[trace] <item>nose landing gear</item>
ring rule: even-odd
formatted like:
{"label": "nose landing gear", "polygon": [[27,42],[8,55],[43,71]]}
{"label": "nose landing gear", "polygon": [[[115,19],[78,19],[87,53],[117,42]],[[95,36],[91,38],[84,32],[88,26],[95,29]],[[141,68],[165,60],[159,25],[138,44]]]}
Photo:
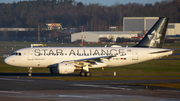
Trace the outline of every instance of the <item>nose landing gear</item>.
{"label": "nose landing gear", "polygon": [[34,68],[30,67],[27,69],[29,69],[28,74],[29,72],[28,76],[31,77],[32,75],[32,69]]}

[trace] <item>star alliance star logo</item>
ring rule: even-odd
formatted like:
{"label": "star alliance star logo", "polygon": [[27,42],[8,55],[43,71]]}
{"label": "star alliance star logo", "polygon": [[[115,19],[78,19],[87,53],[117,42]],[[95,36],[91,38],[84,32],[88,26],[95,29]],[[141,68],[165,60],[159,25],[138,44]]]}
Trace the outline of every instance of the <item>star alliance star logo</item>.
{"label": "star alliance star logo", "polygon": [[158,44],[160,44],[160,38],[162,35],[158,33],[154,30],[149,36],[148,34],[148,38],[151,42],[150,43],[152,46],[157,43]]}

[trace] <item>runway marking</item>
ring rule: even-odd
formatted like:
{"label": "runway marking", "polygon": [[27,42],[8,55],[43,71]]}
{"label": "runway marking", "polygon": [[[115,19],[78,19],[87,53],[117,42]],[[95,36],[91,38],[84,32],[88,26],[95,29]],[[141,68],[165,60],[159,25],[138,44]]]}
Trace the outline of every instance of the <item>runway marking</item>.
{"label": "runway marking", "polygon": [[124,90],[130,90],[132,89],[126,88],[113,87],[106,85],[93,85],[79,84],[72,84],[75,86],[81,86],[88,87],[92,87],[105,88],[113,89]]}
{"label": "runway marking", "polygon": [[129,99],[138,100],[139,101],[141,98],[141,100],[144,99],[142,100],[149,99],[157,99],[154,97],[155,98],[151,97],[147,97],[138,95],[108,95],[110,94],[106,95],[84,95],[80,94],[82,95],[59,95],[60,98],[80,98],[95,99],[101,99],[108,100],[112,98],[116,98],[120,99],[129,100]]}
{"label": "runway marking", "polygon": [[35,80],[26,80],[14,79],[10,79],[4,78],[0,78],[0,80],[4,80],[11,81],[26,81],[31,82]]}
{"label": "runway marking", "polygon": [[[158,98],[153,97],[149,97],[138,95],[124,95],[108,94],[74,94],[76,95],[72,94],[64,94],[58,95],[60,94],[43,93],[27,93],[11,91],[1,91],[0,92],[0,97],[9,97],[7,98],[11,97],[13,101],[13,98],[25,98],[29,99],[30,98],[36,99],[55,100],[57,101],[62,100],[71,100],[73,99],[75,101],[84,100],[88,99],[86,100],[97,100],[99,99],[105,101],[113,100],[113,99],[118,101],[123,99],[124,100],[129,100],[131,99],[133,101],[137,100],[137,101],[141,100],[146,101],[148,99],[153,100],[153,101],[157,99]],[[162,101],[166,101],[167,100],[161,99]],[[1,93],[2,92],[2,95]]]}
{"label": "runway marking", "polygon": [[[64,93],[60,94],[56,93],[40,93],[21,91],[23,92],[9,91],[0,91],[0,97],[6,97],[13,101],[13,98],[19,98],[34,99],[39,100],[37,99],[46,100],[56,100],[54,101],[66,100],[71,101],[71,100],[75,101],[84,100],[94,100],[113,101],[123,101],[125,100],[130,101],[128,100],[137,101],[169,101],[179,101],[179,99],[178,98],[174,98],[164,97],[161,95],[159,97],[157,96],[146,96],[141,93],[136,93],[141,95],[137,95],[130,92],[128,93],[123,94],[119,93],[119,94],[114,93],[110,94],[99,93],[95,94],[75,93],[68,93],[70,94]],[[148,93],[146,93],[151,95],[152,92]],[[156,92],[158,95],[157,91],[153,91]]]}
{"label": "runway marking", "polygon": [[88,95],[90,96],[85,96],[81,95],[83,96],[79,95],[59,95],[60,98],[95,98],[97,97],[92,96]]}
{"label": "runway marking", "polygon": [[17,94],[18,92],[18,94],[22,92],[9,91],[0,91],[0,93],[13,93]]}

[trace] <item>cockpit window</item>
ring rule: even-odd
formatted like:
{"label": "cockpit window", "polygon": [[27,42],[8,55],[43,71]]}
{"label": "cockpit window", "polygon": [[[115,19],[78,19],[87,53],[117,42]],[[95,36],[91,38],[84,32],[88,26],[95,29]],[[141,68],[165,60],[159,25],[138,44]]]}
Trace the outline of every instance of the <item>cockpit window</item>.
{"label": "cockpit window", "polygon": [[13,55],[15,55],[15,53],[10,54]]}
{"label": "cockpit window", "polygon": [[21,53],[19,53],[15,52],[17,53],[12,53],[12,55],[22,56],[21,55]]}

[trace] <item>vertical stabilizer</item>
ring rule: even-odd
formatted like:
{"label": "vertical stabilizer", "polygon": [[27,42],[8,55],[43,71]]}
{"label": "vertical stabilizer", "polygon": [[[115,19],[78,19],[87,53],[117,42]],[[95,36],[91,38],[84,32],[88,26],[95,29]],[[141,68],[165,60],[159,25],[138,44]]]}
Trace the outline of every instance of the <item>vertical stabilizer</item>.
{"label": "vertical stabilizer", "polygon": [[161,17],[148,32],[145,36],[135,47],[145,47],[158,48],[162,48],[164,41],[165,36],[168,24],[168,22],[169,18],[163,17]]}

